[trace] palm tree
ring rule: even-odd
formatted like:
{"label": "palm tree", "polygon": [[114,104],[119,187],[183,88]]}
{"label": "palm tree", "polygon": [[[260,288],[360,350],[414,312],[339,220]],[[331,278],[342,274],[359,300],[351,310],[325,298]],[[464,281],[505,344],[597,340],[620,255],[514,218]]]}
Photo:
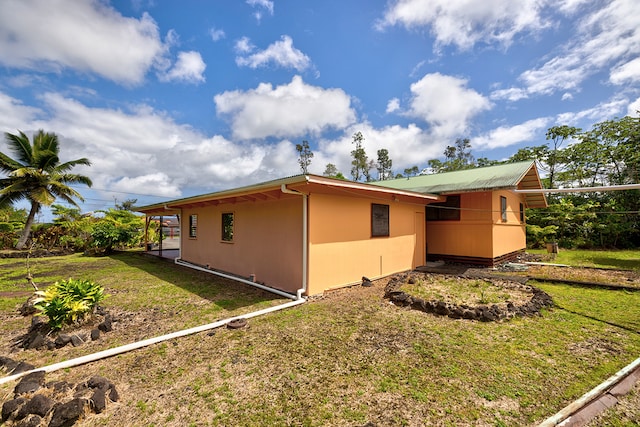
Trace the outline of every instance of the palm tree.
{"label": "palm tree", "polygon": [[90,187],[92,183],[89,177],[81,175],[68,173],[76,165],[91,165],[90,161],[85,158],[70,161],[60,164],[58,136],[54,133],[49,133],[39,130],[33,137],[33,144],[23,132],[19,131],[19,135],[5,133],[5,138],[10,150],[17,156],[15,160],[0,151],[0,171],[7,176],[0,178],[0,207],[8,205],[20,200],[25,199],[30,202],[31,208],[24,228],[16,245],[16,249],[22,249],[28,240],[35,217],[42,205],[50,206],[58,197],[73,205],[78,206],[74,198],[84,201],[81,195],[66,184],[82,183]]}

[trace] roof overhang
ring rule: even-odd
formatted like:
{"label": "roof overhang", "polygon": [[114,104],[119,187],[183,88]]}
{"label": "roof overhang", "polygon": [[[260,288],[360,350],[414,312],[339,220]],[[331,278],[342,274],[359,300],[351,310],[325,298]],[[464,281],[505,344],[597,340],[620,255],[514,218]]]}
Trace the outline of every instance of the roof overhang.
{"label": "roof overhang", "polygon": [[180,213],[182,209],[189,208],[241,203],[246,202],[271,201],[295,197],[295,195],[284,193],[282,187],[307,195],[312,193],[335,194],[374,198],[379,200],[409,203],[423,205],[444,200],[446,198],[436,195],[381,187],[369,184],[349,181],[313,175],[299,175],[296,176],[234,189],[185,198],[136,208],[136,211],[151,215],[172,215]]}

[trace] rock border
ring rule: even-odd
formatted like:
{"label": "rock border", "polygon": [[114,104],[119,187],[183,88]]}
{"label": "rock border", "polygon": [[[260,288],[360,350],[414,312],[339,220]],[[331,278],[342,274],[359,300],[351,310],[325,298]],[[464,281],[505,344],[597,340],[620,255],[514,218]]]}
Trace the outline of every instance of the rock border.
{"label": "rock border", "polygon": [[114,383],[102,376],[94,376],[76,385],[61,381],[45,383],[45,371],[36,371],[24,376],[14,389],[13,398],[3,403],[0,415],[0,424],[9,426],[54,427],[72,426],[84,418],[90,413],[97,414],[104,412],[110,403],[115,402],[121,399]]}
{"label": "rock border", "polygon": [[[507,301],[506,305],[502,306],[497,304],[472,306],[464,304],[460,305],[439,300],[425,300],[402,291],[399,288],[417,275],[433,274],[446,277],[451,275],[432,273],[421,273],[413,272],[394,276],[385,287],[385,297],[396,305],[410,308],[432,314],[458,319],[473,320],[485,322],[505,321],[517,317],[529,317],[539,315],[542,308],[555,306],[552,297],[545,292],[532,286],[505,279],[494,279],[485,277],[481,278],[497,286],[503,286],[497,282],[507,282],[531,292],[532,296],[528,302],[520,305]],[[452,276],[463,279],[472,280],[472,278],[464,276]]]}

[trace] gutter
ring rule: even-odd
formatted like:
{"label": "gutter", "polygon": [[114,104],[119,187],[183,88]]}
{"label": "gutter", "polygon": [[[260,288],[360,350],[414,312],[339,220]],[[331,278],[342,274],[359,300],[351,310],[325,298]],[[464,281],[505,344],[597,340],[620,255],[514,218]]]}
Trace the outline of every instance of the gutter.
{"label": "gutter", "polygon": [[[281,190],[283,194],[301,195],[303,205],[302,220],[303,224],[302,231],[302,285],[296,292],[296,298],[301,300],[302,294],[307,292],[308,282],[307,278],[308,272],[308,195],[298,191],[288,189],[285,184],[281,184]],[[308,183],[309,181],[309,176],[305,176]]]}
{"label": "gutter", "polygon": [[587,192],[591,192],[612,191],[619,190],[640,189],[640,183],[636,184],[616,185],[589,187],[568,188],[552,189],[517,189],[513,192],[526,194],[529,193],[568,193]]}

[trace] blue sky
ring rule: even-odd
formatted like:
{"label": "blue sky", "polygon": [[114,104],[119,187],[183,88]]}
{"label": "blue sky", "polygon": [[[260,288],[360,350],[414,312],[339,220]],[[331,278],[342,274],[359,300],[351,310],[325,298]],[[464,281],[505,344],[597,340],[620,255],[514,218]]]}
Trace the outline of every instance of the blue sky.
{"label": "blue sky", "polygon": [[[415,165],[424,168],[458,138],[470,138],[474,156],[503,160],[523,147],[543,144],[548,127],[565,124],[589,129],[593,123],[636,113],[640,108],[640,17],[635,0],[322,0],[230,0],[204,1],[120,0],[1,0],[0,5],[0,127],[3,132],[33,132],[39,129],[57,133],[62,141],[62,161],[87,156],[93,165],[77,171],[89,175],[95,184],[91,191],[78,187],[86,199],[83,212],[112,207],[115,200],[135,199],[144,204],[236,187],[300,173],[294,145],[308,139],[314,155],[309,172],[321,174],[329,162],[349,177],[352,134],[361,130],[367,155],[374,160],[378,149],[388,149],[396,173]],[[3,139],[0,151],[8,152]]]}

